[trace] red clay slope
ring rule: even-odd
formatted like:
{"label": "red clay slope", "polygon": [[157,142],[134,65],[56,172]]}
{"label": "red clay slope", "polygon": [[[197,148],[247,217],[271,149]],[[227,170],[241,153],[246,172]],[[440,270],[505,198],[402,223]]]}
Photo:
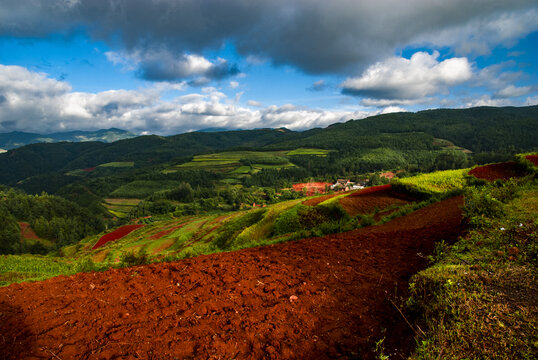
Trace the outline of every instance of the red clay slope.
{"label": "red clay slope", "polygon": [[427,265],[423,255],[431,253],[435,242],[444,239],[452,242],[461,232],[461,196],[438,203],[382,225],[329,236],[183,260],[173,263],[166,263],[49,279],[43,282],[16,284],[0,289],[0,350],[6,359],[219,359],[309,359],[350,358],[373,359],[374,341],[386,336],[388,343],[388,352],[400,354],[390,358],[399,359],[412,344],[411,333],[394,307],[387,299],[397,291],[398,296],[405,295],[409,277]]}
{"label": "red clay slope", "polygon": [[125,225],[113,231],[102,236],[98,241],[92,248],[92,250],[96,249],[104,245],[109,242],[118,240],[127,235],[133,231],[141,227],[146,226],[143,224],[136,224],[132,225]]}
{"label": "red clay slope", "polygon": [[513,177],[520,177],[525,176],[525,171],[515,162],[507,162],[503,163],[499,163],[481,166],[473,169],[468,174],[475,176],[477,178],[492,181],[499,179],[503,180],[507,180]]}
{"label": "red clay slope", "polygon": [[348,196],[343,198],[339,201],[342,206],[350,216],[355,216],[359,214],[369,214],[373,212],[377,209],[382,210],[392,205],[403,205],[415,201],[410,196],[393,191],[391,185],[389,184],[360,190]]}
{"label": "red clay slope", "polygon": [[536,166],[538,166],[538,155],[527,155],[525,158],[531,162]]}

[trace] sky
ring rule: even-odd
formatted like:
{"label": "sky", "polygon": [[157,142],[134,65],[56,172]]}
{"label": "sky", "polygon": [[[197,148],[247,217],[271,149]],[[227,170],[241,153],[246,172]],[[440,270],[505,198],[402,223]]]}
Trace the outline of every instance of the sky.
{"label": "sky", "polygon": [[209,128],[244,129],[284,127],[298,131],[383,113],[441,108],[465,108],[477,106],[525,106],[538,104],[538,2],[534,0],[137,0],[0,0],[0,132],[21,131],[43,133],[77,130],[95,130],[115,127],[141,134],[168,135]]}

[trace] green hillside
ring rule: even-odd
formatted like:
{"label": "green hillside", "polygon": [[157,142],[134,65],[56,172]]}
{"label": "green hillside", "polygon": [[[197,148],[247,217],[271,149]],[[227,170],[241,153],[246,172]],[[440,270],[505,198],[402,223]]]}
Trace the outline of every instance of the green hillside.
{"label": "green hillside", "polygon": [[[34,144],[0,154],[0,183],[19,188],[30,194],[48,193],[58,195],[90,209],[94,213],[110,219],[160,214],[174,208],[185,215],[217,210],[227,211],[240,208],[242,204],[263,203],[269,204],[293,198],[287,191],[293,184],[311,181],[334,182],[339,177],[378,185],[384,181],[379,175],[390,170],[400,177],[440,170],[468,168],[473,165],[510,159],[517,152],[537,151],[538,142],[533,130],[538,128],[538,106],[525,107],[450,109],[381,115],[332,125],[324,129],[314,129],[303,132],[294,132],[284,129],[270,129],[214,132],[195,132],[166,137],[158,136],[142,136],[107,144],[98,142]],[[130,212],[117,211],[107,206],[104,198],[124,198],[144,200]]]}

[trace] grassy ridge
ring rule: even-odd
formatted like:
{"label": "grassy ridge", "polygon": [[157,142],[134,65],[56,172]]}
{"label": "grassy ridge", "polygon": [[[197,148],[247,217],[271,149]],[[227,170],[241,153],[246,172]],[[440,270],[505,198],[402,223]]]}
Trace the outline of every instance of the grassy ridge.
{"label": "grassy ridge", "polygon": [[470,169],[460,169],[456,170],[449,170],[433,172],[434,173],[423,174],[408,178],[396,179],[391,182],[394,187],[410,192],[419,192],[430,195],[462,191],[467,184],[467,175]]}
{"label": "grassy ridge", "polygon": [[96,271],[108,268],[107,264],[96,264],[88,258],[70,259],[55,257],[35,255],[0,255],[0,287],[14,283],[25,281],[38,281],[61,275],[72,275],[79,272]]}
{"label": "grassy ridge", "polygon": [[436,252],[431,258],[434,265],[414,276],[410,283],[411,296],[407,302],[410,309],[420,315],[417,324],[417,348],[411,359],[535,359],[538,352],[538,314],[537,309],[538,289],[536,282],[538,251],[538,221],[536,217],[538,210],[538,182],[529,177],[519,180],[512,180],[505,184],[488,184],[481,188],[472,188],[467,195],[464,211],[471,225],[471,232],[450,248],[445,243],[438,244]]}

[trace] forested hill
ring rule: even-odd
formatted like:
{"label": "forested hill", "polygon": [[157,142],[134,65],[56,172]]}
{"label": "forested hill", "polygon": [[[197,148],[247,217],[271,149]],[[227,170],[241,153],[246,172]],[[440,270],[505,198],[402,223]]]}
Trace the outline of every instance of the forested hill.
{"label": "forested hill", "polygon": [[243,146],[256,148],[260,148],[286,137],[290,130],[282,129],[263,129],[259,130],[231,131],[210,133],[195,132],[166,137],[152,135],[123,140],[108,144],[98,142],[38,144],[34,144],[11,150],[6,153],[0,155],[0,183],[9,185],[13,185],[23,179],[33,176],[61,171],[66,172],[71,170],[88,168],[115,161],[133,161],[136,167],[142,167],[161,163],[180,157],[188,157],[198,153]]}
{"label": "forested hill", "polygon": [[78,143],[35,144],[12,150],[0,155],[0,183],[13,185],[26,178],[60,171],[64,173],[72,170],[89,168],[112,162],[125,161],[134,162],[134,166],[139,168],[188,157],[197,154],[234,148],[267,149],[294,149],[302,147],[311,147],[338,150],[342,156],[350,156],[349,161],[356,162],[352,156],[363,155],[365,150],[378,149],[405,151],[425,152],[439,148],[434,145],[434,138],[444,139],[476,153],[489,152],[512,153],[538,150],[538,139],[536,135],[538,127],[538,106],[524,107],[481,107],[466,109],[444,109],[424,111],[413,113],[392,113],[332,125],[324,129],[314,129],[303,132],[295,132],[284,129],[271,129],[213,132],[195,132],[166,137],[152,135],[123,140],[108,144],[94,142]]}
{"label": "forested hill", "polygon": [[[434,137],[448,140],[457,145],[475,152],[507,151],[531,151],[538,148],[538,137],[536,136],[538,127],[538,105],[527,107],[480,107],[465,109],[442,109],[422,111],[416,113],[404,112],[379,115],[359,120],[351,120],[345,123],[334,124],[324,129],[315,129],[301,133],[292,134],[285,140],[273,145],[273,147],[291,148],[298,147],[320,147],[334,149],[341,149],[362,144],[369,148],[384,144],[388,141],[394,141],[396,146],[413,146],[417,145],[397,137],[402,134],[424,133]],[[412,136],[408,140],[414,140]]]}

